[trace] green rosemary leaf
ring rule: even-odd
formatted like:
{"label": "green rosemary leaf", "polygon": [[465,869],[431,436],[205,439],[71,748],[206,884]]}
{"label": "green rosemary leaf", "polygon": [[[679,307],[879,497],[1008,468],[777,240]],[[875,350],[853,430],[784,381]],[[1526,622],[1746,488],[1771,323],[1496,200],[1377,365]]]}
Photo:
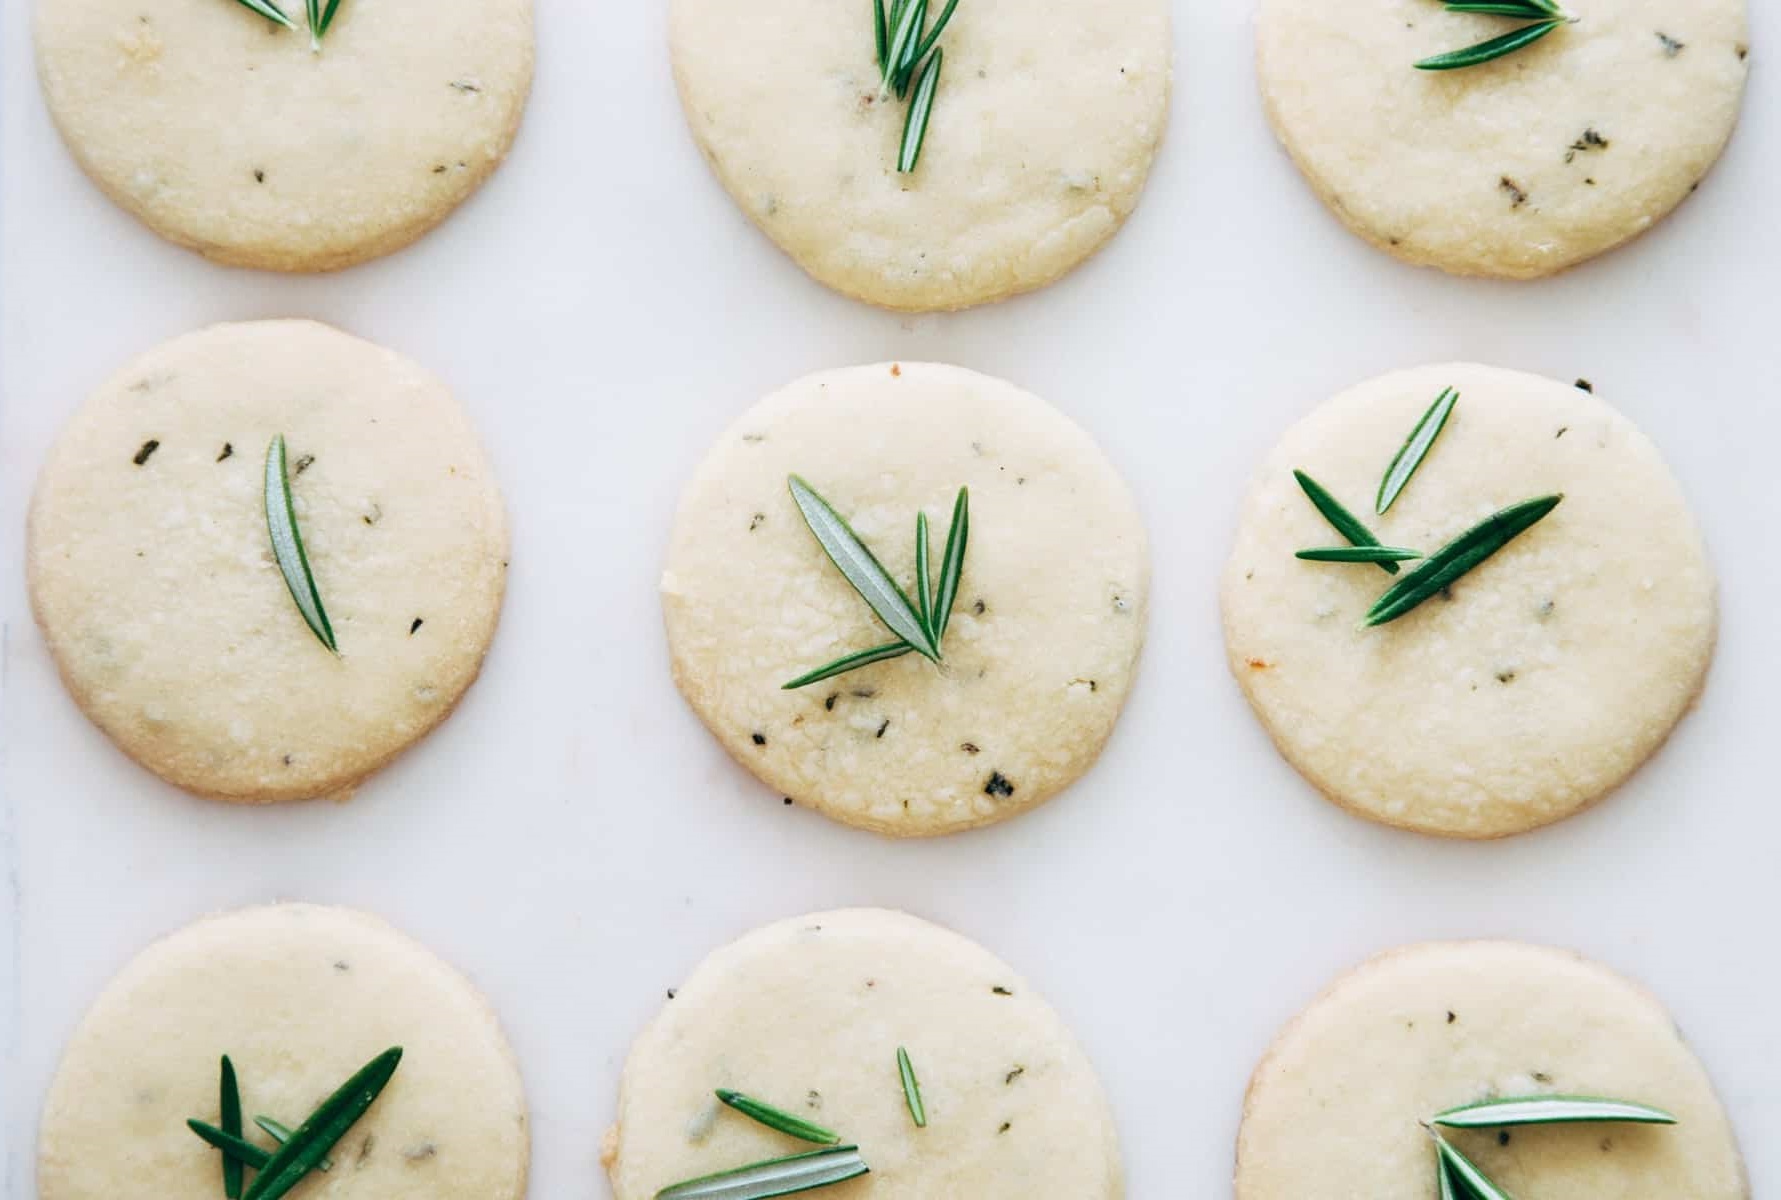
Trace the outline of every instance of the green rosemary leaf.
{"label": "green rosemary leaf", "polygon": [[937,591],[933,607],[933,629],[936,643],[940,642],[946,632],[959,590],[969,530],[969,489],[961,488],[955,501],[951,525],[943,555]]}
{"label": "green rosemary leaf", "polygon": [[[280,1145],[287,1143],[295,1132],[291,1127],[282,1122],[268,1116],[260,1115],[254,1118],[255,1124]],[[316,1165],[321,1172],[330,1172],[333,1165],[331,1158],[323,1157]]]}
{"label": "green rosemary leaf", "polygon": [[917,518],[916,545],[916,583],[918,614],[924,627],[935,644],[939,645],[940,639],[935,629],[932,604],[928,521],[925,512],[919,512]]}
{"label": "green rosemary leaf", "polygon": [[310,33],[311,47],[312,51],[319,51],[321,47],[321,9],[320,0],[305,0],[307,25]]}
{"label": "green rosemary leaf", "polygon": [[[224,1133],[239,1139],[244,1131],[242,1109],[237,1075],[229,1055],[223,1055],[220,1064],[219,1105],[221,1128]],[[224,1192],[227,1200],[240,1200],[244,1184],[243,1162],[238,1156],[225,1152],[222,1156],[222,1168]]]}
{"label": "green rosemary leaf", "polygon": [[1336,563],[1367,563],[1371,564],[1408,561],[1423,558],[1421,552],[1403,548],[1379,546],[1349,546],[1316,548],[1298,551],[1294,557],[1306,561]]}
{"label": "green rosemary leaf", "polygon": [[873,15],[875,39],[875,61],[882,75],[885,68],[889,34],[887,27],[887,16],[884,5],[884,0],[873,0]]}
{"label": "green rosemary leaf", "polygon": [[[1326,489],[1302,471],[1295,470],[1294,475],[1302,490],[1331,526],[1353,545],[1369,547],[1381,545],[1378,538],[1348,510]],[[1400,569],[1395,562],[1380,562],[1381,568],[1391,574],[1397,574]]]}
{"label": "green rosemary leaf", "polygon": [[919,62],[934,48],[958,6],[959,0],[949,0],[940,16],[921,43],[913,56],[913,61]]}
{"label": "green rosemary leaf", "polygon": [[1459,392],[1449,387],[1444,389],[1417,423],[1391,463],[1382,479],[1376,500],[1376,513],[1384,515],[1409,483],[1443,430],[1459,399]]}
{"label": "green rosemary leaf", "polygon": [[295,514],[286,465],[286,444],[282,434],[274,437],[269,448],[265,466],[264,500],[269,533],[274,556],[298,610],[314,634],[330,652],[339,655],[338,646],[309,564]]}
{"label": "green rosemary leaf", "polygon": [[923,66],[907,113],[897,168],[899,173],[912,173],[918,165],[926,136],[944,59],[944,49],[936,49]]}
{"label": "green rosemary leaf", "polygon": [[885,93],[900,90],[897,85],[902,74],[905,56],[913,50],[920,37],[922,19],[925,14],[925,0],[910,0],[905,4],[899,4],[893,13],[893,27],[881,72],[881,91]]}
{"label": "green rosemary leaf", "polygon": [[715,1094],[721,1102],[761,1124],[798,1139],[818,1144],[835,1145],[841,1142],[840,1136],[824,1127],[804,1119],[794,1114],[730,1089],[717,1089]]}
{"label": "green rosemary leaf", "polygon": [[1567,18],[1549,16],[1538,22],[1466,48],[1429,57],[1415,63],[1416,69],[1427,71],[1441,71],[1466,68],[1489,62],[1520,50],[1540,40],[1560,26],[1567,23]]}
{"label": "green rosemary leaf", "polygon": [[1378,626],[1398,619],[1440,593],[1457,580],[1480,565],[1550,513],[1563,499],[1563,495],[1551,495],[1525,501],[1495,513],[1430,556],[1414,570],[1395,583],[1382,594],[1369,611],[1365,622],[1366,626]]}
{"label": "green rosemary leaf", "polygon": [[899,1046],[897,1050],[897,1063],[907,1105],[915,1125],[919,1128],[926,1128],[928,1121],[919,1086],[911,1060],[905,1048]]}
{"label": "green rosemary leaf", "polygon": [[1470,1191],[1475,1200],[1515,1200],[1510,1195],[1492,1182],[1473,1161],[1441,1137],[1436,1136],[1435,1140],[1441,1163],[1450,1171],[1457,1188],[1463,1188]]}
{"label": "green rosemary leaf", "polygon": [[1666,1111],[1640,1104],[1586,1096],[1550,1095],[1498,1099],[1450,1109],[1431,1118],[1432,1123],[1452,1128],[1493,1128],[1528,1125],[1604,1122],[1675,1125],[1678,1119]]}
{"label": "green rosemary leaf", "polygon": [[294,1187],[369,1109],[399,1066],[402,1049],[391,1048],[373,1059],[319,1106],[265,1164],[245,1194],[244,1200],[278,1200]]}
{"label": "green rosemary leaf", "polygon": [[269,1152],[238,1136],[229,1134],[213,1125],[195,1119],[187,1120],[187,1127],[201,1139],[223,1153],[225,1161],[232,1157],[241,1163],[256,1170],[262,1169],[272,1156]]}
{"label": "green rosemary leaf", "polygon": [[297,27],[292,20],[277,4],[274,0],[236,0],[239,4],[253,12],[286,28],[295,31]]}
{"label": "green rosemary leaf", "polygon": [[800,476],[789,476],[789,489],[804,519],[826,554],[877,616],[896,635],[930,660],[940,662],[940,652],[903,591],[843,518]]}
{"label": "green rosemary leaf", "polygon": [[869,1169],[855,1145],[844,1145],[792,1156],[767,1160],[731,1170],[670,1185],[657,1193],[655,1200],[766,1200],[838,1184],[869,1173]]}
{"label": "green rosemary leaf", "polygon": [[898,100],[907,99],[911,81],[914,77],[919,61],[916,57],[926,19],[927,0],[911,0],[910,9],[914,14],[913,34],[903,48],[902,59],[896,63],[893,79]]}
{"label": "green rosemary leaf", "polygon": [[321,15],[317,37],[324,35],[328,32],[341,5],[342,0],[327,0]]}
{"label": "green rosemary leaf", "polygon": [[898,658],[914,652],[914,648],[903,642],[897,642],[850,654],[818,668],[782,685],[782,690],[797,690],[815,683],[880,662]]}

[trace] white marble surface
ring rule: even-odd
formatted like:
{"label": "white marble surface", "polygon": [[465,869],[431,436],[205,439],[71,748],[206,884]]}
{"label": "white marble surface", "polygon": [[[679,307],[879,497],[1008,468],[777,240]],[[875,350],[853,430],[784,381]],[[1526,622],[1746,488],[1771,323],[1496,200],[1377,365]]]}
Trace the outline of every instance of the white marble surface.
{"label": "white marble surface", "polygon": [[[667,70],[662,5],[540,0],[538,86],[515,155],[484,193],[422,245],[381,263],[326,278],[286,278],[218,268],[155,240],[87,184],[55,138],[34,85],[25,0],[0,11],[4,69],[0,260],[0,614],[4,619],[5,955],[0,957],[7,1196],[31,1198],[35,1114],[61,1044],[94,992],[143,942],[205,911],[287,896],[383,912],[476,977],[503,1014],[524,1066],[536,1117],[535,1198],[605,1197],[595,1158],[628,1040],[701,954],[746,927],[807,909],[848,904],[896,905],[955,926],[1001,953],[1053,999],[1094,1055],[1120,1115],[1134,1199],[1225,1196],[1243,1084],[1273,1032],[1336,971],[1378,949],[1418,938],[1502,935],[1573,945],[1644,980],[1666,998],[1710,1067],[1743,1134],[1758,1196],[1781,1190],[1781,970],[1772,951],[1777,896],[1774,673],[1781,664],[1776,304],[1771,281],[1781,247],[1773,187],[1781,136],[1764,50],[1781,39],[1781,11],[1759,3],[1748,116],[1726,160],[1679,216],[1633,247],[1562,278],[1531,286],[1460,281],[1395,264],[1340,231],[1275,148],[1252,85],[1248,0],[1178,5],[1176,119],[1144,205],[1108,253],[1042,295],[961,316],[904,319],[866,309],[811,285],[733,211],[686,137]],[[1246,473],[1287,422],[1338,387],[1406,363],[1462,357],[1591,380],[1657,438],[1696,505],[1722,574],[1724,638],[1705,701],[1661,757],[1606,806],[1547,832],[1496,845],[1445,845],[1361,824],[1318,800],[1272,752],[1223,669],[1214,584]],[[946,359],[1014,379],[1068,410],[1101,440],[1141,497],[1156,547],[1152,635],[1140,684],[1104,763],[1065,798],[1009,826],[932,844],[889,844],[784,806],[728,761],[679,700],[669,680],[654,586],[676,490],[708,443],[755,396],[809,370],[889,357]],[[509,501],[516,543],[508,609],[484,679],[448,726],[348,804],[236,811],[176,794],[120,757],[64,696],[25,606],[20,541],[30,481],[60,423],[100,378],[151,343],[213,321],[287,315],[315,316],[404,351],[444,374],[480,423]]]}

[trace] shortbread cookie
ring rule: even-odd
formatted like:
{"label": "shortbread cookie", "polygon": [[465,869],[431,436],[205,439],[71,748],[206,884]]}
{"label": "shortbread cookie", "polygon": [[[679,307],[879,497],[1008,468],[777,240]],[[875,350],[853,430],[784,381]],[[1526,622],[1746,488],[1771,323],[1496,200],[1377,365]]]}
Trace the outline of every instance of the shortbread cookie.
{"label": "shortbread cookie", "polygon": [[1449,1109],[1497,1098],[1568,1093],[1653,1105],[1679,1118],[1674,1126],[1591,1124],[1443,1132],[1510,1196],[1548,1200],[1747,1199],[1750,1194],[1733,1131],[1706,1074],[1662,1006],[1640,987],[1570,952],[1504,942],[1418,944],[1381,955],[1340,979],[1283,1031],[1251,1079],[1238,1140],[1235,1200],[1299,1200],[1311,1196],[1397,1200],[1436,1200],[1436,1148],[1420,1122]]}
{"label": "shortbread cookie", "polygon": [[[941,834],[1005,819],[1047,799],[1087,770],[1106,743],[1130,687],[1144,632],[1148,570],[1145,534],[1129,491],[1088,436],[1053,408],[1006,383],[953,366],[880,364],[813,375],[761,401],[724,435],[685,490],[672,535],[661,588],[676,680],[695,710],[732,755],[779,793],[850,824],[905,837]],[[793,474],[803,476],[853,527],[905,590],[913,595],[915,518],[924,510],[933,526],[931,557],[937,574],[958,489],[969,488],[969,538],[960,587],[938,665],[914,653],[792,691],[781,686],[843,655],[895,640],[825,554],[787,489]]]}
{"label": "shortbread cookie", "polygon": [[[958,309],[1041,287],[1063,275],[1106,243],[1134,208],[1165,128],[1170,87],[1171,25],[1167,0],[1112,0],[1048,8],[1040,20],[1024,0],[969,0],[959,5],[937,44],[945,56],[925,145],[913,174],[896,170],[908,104],[880,93],[871,4],[765,0],[745,6],[722,0],[673,0],[670,11],[673,60],[683,105],[697,141],[728,191],[753,221],[817,280],[845,294],[882,306],[911,311]],[[934,0],[929,21],[945,6]]]}
{"label": "shortbread cookie", "polygon": [[519,1073],[495,1015],[471,983],[422,947],[375,917],[344,909],[285,903],[206,918],[147,948],[113,980],[74,1032],[47,1099],[40,1126],[37,1184],[39,1200],[100,1200],[120,1196],[222,1197],[221,1156],[187,1128],[188,1118],[220,1126],[219,1059],[227,1054],[236,1070],[247,1138],[269,1152],[277,1145],[253,1123],[260,1114],[294,1128],[362,1066],[392,1046],[403,1056],[388,1085],[332,1152],[332,1170],[301,1183],[299,1193],[341,1200],[518,1200],[525,1195],[529,1155],[528,1117]]}
{"label": "shortbread cookie", "polygon": [[1692,192],[1719,156],[1737,120],[1747,73],[1745,0],[1565,0],[1579,18],[1517,53],[1480,65],[1442,73],[1417,70],[1415,62],[1525,27],[1513,18],[1447,12],[1436,0],[1381,0],[1361,8],[1315,0],[1261,0],[1258,27],[1260,81],[1266,105],[1282,142],[1323,199],[1352,230],[1404,260],[1462,274],[1525,278],[1549,275],[1624,243],[1654,225]]}
{"label": "shortbread cookie", "polygon": [[[1089,1062],[1057,1015],[999,960],[961,936],[904,914],[880,910],[850,910],[805,916],[758,929],[707,958],[634,1045],[623,1076],[616,1127],[607,1134],[604,1156],[617,1200],[649,1200],[671,1183],[816,1148],[761,1125],[716,1101],[714,1089],[732,1089],[815,1123],[856,1147],[872,1173],[836,1191],[861,1200],[1029,1200],[1037,1196],[1113,1200],[1124,1195],[1121,1162],[1111,1113]],[[918,1129],[901,1080],[897,1050],[906,1050],[927,1125]]]}
{"label": "shortbread cookie", "polygon": [[348,266],[403,248],[441,221],[492,173],[512,143],[530,87],[533,52],[531,0],[446,4],[425,0],[342,0],[318,51],[312,50],[301,0],[277,0],[296,28],[284,29],[233,0],[182,0],[174,4],[145,4],[124,0],[38,0],[36,23],[37,61],[51,112],[81,166],[111,197],[162,236],[223,263],[288,271],[321,271]]}
{"label": "shortbread cookie", "polygon": [[[1571,815],[1611,791],[1659,747],[1702,688],[1717,627],[1714,578],[1689,507],[1656,449],[1628,420],[1584,390],[1521,373],[1452,363],[1395,373],[1344,392],[1292,428],[1262,466],[1245,506],[1221,589],[1230,667],[1286,758],[1331,799],[1370,819],[1434,834],[1485,839],[1525,831]],[[1299,562],[1296,551],[1345,544],[1294,480],[1297,469],[1324,486],[1387,545],[1433,553],[1499,509],[1552,493],[1564,495],[1552,513],[1435,598],[1390,624],[1365,629],[1361,620],[1393,581],[1376,566]],[[1411,482],[1384,517],[1374,514],[1380,483],[1396,452],[1439,394],[1451,386],[1461,395],[1452,416]]]}
{"label": "shortbread cookie", "polygon": [[[247,804],[346,794],[445,718],[476,676],[494,631],[504,590],[507,535],[502,504],[474,431],[442,382],[399,355],[311,322],[271,321],[217,326],[164,344],[133,362],[95,393],[62,434],[39,478],[29,523],[28,570],[33,607],[68,688],[88,715],[139,763],[193,793]],[[288,440],[287,473],[308,558],[340,651],[335,656],[309,629],[275,560],[269,533],[265,484],[268,449],[277,434]]]}

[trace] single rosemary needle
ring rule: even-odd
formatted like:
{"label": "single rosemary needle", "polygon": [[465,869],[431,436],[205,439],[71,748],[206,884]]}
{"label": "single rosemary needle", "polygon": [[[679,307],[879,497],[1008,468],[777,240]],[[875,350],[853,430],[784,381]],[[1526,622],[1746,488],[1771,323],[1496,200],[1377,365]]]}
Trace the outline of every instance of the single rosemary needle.
{"label": "single rosemary needle", "polygon": [[266,459],[264,487],[264,505],[273,554],[292,598],[305,622],[317,638],[332,653],[339,655],[338,645],[310,566],[297,520],[286,463],[287,451],[284,437],[281,433],[272,439]]}
{"label": "single rosemary needle", "polygon": [[944,59],[944,49],[936,49],[922,68],[907,115],[899,154],[898,171],[905,174],[915,172],[924,147]]}
{"label": "single rosemary needle", "polygon": [[[219,1111],[222,1132],[240,1140],[244,1132],[243,1117],[237,1074],[229,1055],[223,1055],[220,1062]],[[225,1151],[222,1155],[222,1169],[225,1197],[229,1200],[240,1200],[244,1186],[244,1162],[240,1157]]]}
{"label": "single rosemary needle", "polygon": [[914,1124],[919,1128],[925,1128],[928,1122],[925,1107],[920,1088],[909,1054],[904,1047],[899,1046],[896,1053],[897,1064],[907,1106]]}
{"label": "single rosemary needle", "polygon": [[841,1143],[841,1137],[833,1131],[790,1112],[731,1089],[716,1089],[715,1094],[721,1102],[760,1124],[804,1141],[826,1145],[835,1145]]}
{"label": "single rosemary needle", "polygon": [[1473,1161],[1437,1134],[1435,1140],[1441,1165],[1451,1172],[1456,1185],[1454,1190],[1466,1193],[1474,1200],[1514,1200],[1510,1196],[1489,1179]]}
{"label": "single rosemary needle", "polygon": [[222,1152],[225,1160],[232,1158],[256,1170],[262,1169],[271,1157],[271,1153],[239,1136],[229,1134],[217,1127],[195,1119],[189,1119],[186,1124],[191,1131],[203,1141]]}
{"label": "single rosemary needle", "polygon": [[1306,561],[1336,563],[1359,563],[1372,564],[1409,561],[1423,558],[1422,552],[1404,548],[1380,546],[1347,546],[1314,548],[1298,551],[1294,557]]}
{"label": "single rosemary needle", "polygon": [[1546,17],[1534,23],[1463,49],[1435,55],[1418,61],[1413,65],[1420,71],[1446,71],[1481,65],[1523,49],[1539,41],[1564,24],[1571,23],[1572,18],[1560,17]]}
{"label": "single rosemary needle", "polygon": [[844,1182],[869,1173],[869,1168],[855,1145],[841,1145],[791,1156],[767,1160],[673,1184],[657,1192],[655,1200],[764,1200],[813,1190]]}
{"label": "single rosemary needle", "polygon": [[1501,1098],[1446,1110],[1430,1119],[1432,1124],[1453,1128],[1495,1128],[1515,1126],[1578,1123],[1627,1123],[1669,1125],[1677,1123],[1677,1118],[1666,1111],[1642,1104],[1593,1097],[1566,1095],[1543,1095],[1539,1096]]}
{"label": "single rosemary needle", "polygon": [[1376,499],[1376,513],[1385,515],[1412,479],[1444,429],[1459,399],[1459,393],[1449,386],[1443,390],[1416,424],[1388,467],[1382,479]]}
{"label": "single rosemary needle", "polygon": [[791,494],[810,530],[837,569],[885,625],[912,648],[937,663],[941,654],[905,593],[851,527],[806,481],[795,475],[788,480]]}

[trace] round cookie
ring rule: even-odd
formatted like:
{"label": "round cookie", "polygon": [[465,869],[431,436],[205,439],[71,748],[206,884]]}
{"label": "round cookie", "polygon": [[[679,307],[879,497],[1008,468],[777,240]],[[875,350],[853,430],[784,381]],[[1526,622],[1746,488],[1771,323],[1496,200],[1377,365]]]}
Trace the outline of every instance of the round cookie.
{"label": "round cookie", "polygon": [[1435,1147],[1420,1122],[1451,1108],[1499,1097],[1566,1094],[1596,1096],[1657,1106],[1680,1119],[1676,1126],[1580,1125],[1515,1128],[1506,1141],[1497,1130],[1442,1132],[1508,1194],[1552,1200],[1639,1200],[1660,1195],[1705,1200],[1747,1200],[1750,1194],[1733,1131],[1707,1076],[1662,1006],[1638,986],[1573,953],[1507,942],[1417,944],[1381,955],[1340,979],[1282,1032],[1252,1077],[1238,1135],[1235,1200],[1295,1200],[1308,1196],[1364,1196],[1372,1200],[1435,1200],[1438,1193]]}
{"label": "round cookie", "polygon": [[236,1068],[248,1138],[267,1151],[276,1147],[253,1123],[262,1113],[293,1128],[362,1066],[393,1045],[404,1054],[388,1086],[332,1151],[333,1171],[304,1184],[304,1193],[347,1200],[518,1200],[525,1195],[529,1156],[528,1117],[519,1073],[493,1011],[466,978],[378,918],[345,909],[283,903],[206,918],[147,948],[113,980],[87,1014],[67,1046],[41,1116],[37,1183],[39,1200],[95,1200],[122,1195],[202,1197],[222,1195],[220,1155],[186,1128],[188,1118],[219,1125],[219,1058],[228,1054]]}
{"label": "round cookie", "polygon": [[[1577,812],[1615,788],[1660,746],[1702,688],[1716,637],[1716,585],[1686,500],[1655,448],[1628,420],[1586,391],[1522,373],[1453,363],[1392,373],[1342,393],[1294,426],[1268,456],[1245,503],[1221,587],[1229,666],[1284,756],[1329,798],[1369,819],[1436,835],[1488,839],[1533,829]],[[1433,552],[1496,511],[1531,498],[1563,493],[1553,512],[1439,595],[1391,624],[1365,628],[1361,620],[1392,581],[1376,566],[1299,562],[1296,551],[1344,543],[1302,491],[1293,474],[1300,469],[1326,488],[1386,544]],[[1376,517],[1374,501],[1387,465],[1439,393],[1450,386],[1461,395],[1443,433],[1387,516]]]}
{"label": "round cookie", "polygon": [[1049,9],[1040,21],[1023,0],[972,0],[959,4],[938,45],[946,55],[925,144],[913,174],[896,171],[907,104],[880,94],[870,5],[771,0],[746,6],[719,0],[671,0],[672,59],[684,108],[699,145],[733,198],[757,225],[815,279],[851,297],[907,312],[956,309],[1043,287],[1091,255],[1114,234],[1136,204],[1165,128],[1170,87],[1171,24],[1168,0],[1112,0]]}
{"label": "round cookie", "polygon": [[319,271],[345,267],[401,249],[440,222],[495,170],[514,138],[530,87],[533,55],[532,0],[443,5],[432,0],[344,0],[318,51],[312,51],[301,0],[278,0],[297,28],[285,29],[232,0],[195,0],[149,5],[123,0],[37,0],[36,37],[39,71],[51,113],[80,165],[110,196],[160,235],[223,263],[287,271]]}
{"label": "round cookie", "polygon": [[[826,1127],[857,1148],[872,1172],[837,1191],[862,1200],[933,1200],[937,1197],[1008,1200],[1044,1195],[1083,1200],[1116,1200],[1124,1195],[1123,1172],[1111,1113],[1090,1064],[1056,1014],[1003,964],[972,941],[903,913],[849,909],[783,921],[752,932],[706,959],[634,1045],[623,1076],[616,1126],[607,1134],[603,1155],[617,1200],[647,1200],[674,1182],[815,1148],[762,1126],[715,1101],[714,1088],[732,1088]],[[908,1050],[928,1124],[915,1127],[900,1078],[897,1048]]]}
{"label": "round cookie", "polygon": [[[687,486],[676,518],[661,587],[676,682],[697,713],[735,758],[779,793],[852,825],[905,837],[942,834],[1006,819],[1047,799],[1088,770],[1110,735],[1133,678],[1144,635],[1148,573],[1146,539],[1131,494],[1090,438],[1056,410],[1012,385],[952,366],[883,364],[816,374],[764,399],[726,433]],[[934,529],[931,553],[937,573],[958,488],[970,488],[970,534],[956,606],[942,642],[942,665],[912,654],[792,691],[781,685],[836,658],[888,642],[887,630],[826,556],[787,490],[789,475],[802,475],[852,526],[911,595],[916,514],[925,511]]]}
{"label": "round cookie", "polygon": [[1258,27],[1260,82],[1266,106],[1283,144],[1325,202],[1355,232],[1401,259],[1461,274],[1527,278],[1549,275],[1615,247],[1651,227],[1691,193],[1721,153],[1736,122],[1747,73],[1745,0],[1701,0],[1682,6],[1659,0],[1575,0],[1576,23],[1562,26],[1530,47],[1480,66],[1438,73],[1414,69],[1414,62],[1521,28],[1515,19],[1447,12],[1433,0],[1381,0],[1362,11],[1317,0],[1261,0]]}
{"label": "round cookie", "polygon": [[[41,472],[29,520],[27,567],[33,608],[65,682],[84,711],[129,755],[170,782],[197,794],[248,804],[349,794],[355,785],[443,721],[474,679],[493,635],[504,591],[507,533],[501,500],[473,430],[442,382],[403,357],[316,323],[269,321],[215,327],[173,340],[134,361],[97,391],[64,431]],[[282,433],[288,440],[288,469],[300,530],[341,651],[334,656],[306,626],[273,557],[265,504],[264,469],[271,439]]]}

